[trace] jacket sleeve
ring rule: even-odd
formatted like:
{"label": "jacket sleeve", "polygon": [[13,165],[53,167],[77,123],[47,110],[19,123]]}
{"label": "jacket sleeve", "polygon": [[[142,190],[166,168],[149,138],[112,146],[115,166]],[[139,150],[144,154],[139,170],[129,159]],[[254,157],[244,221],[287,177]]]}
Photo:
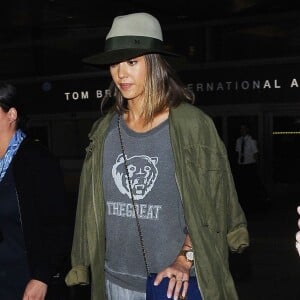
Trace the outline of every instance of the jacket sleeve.
{"label": "jacket sleeve", "polygon": [[223,177],[224,181],[223,183],[226,187],[224,190],[226,191],[225,198],[227,217],[227,241],[229,248],[232,252],[242,252],[245,248],[249,246],[249,234],[247,228],[247,223],[245,215],[239,203],[234,181],[233,178],[225,147],[221,141],[223,150],[224,166],[224,170]]}
{"label": "jacket sleeve", "polygon": [[65,262],[69,256],[71,240],[67,234],[68,230],[72,230],[69,222],[67,206],[65,194],[63,177],[59,162],[46,148],[42,147],[39,143],[26,138],[22,143],[14,158],[13,163],[14,174],[20,207],[24,237],[31,277],[46,283],[51,283],[55,275],[61,275],[65,266]]}
{"label": "jacket sleeve", "polygon": [[81,173],[80,180],[78,198],[76,213],[75,224],[72,247],[71,256],[71,263],[72,267],[66,276],[65,281],[68,286],[79,285],[84,285],[89,284],[90,279],[89,276],[89,269],[90,261],[88,249],[87,229],[86,222],[89,201],[89,191],[92,187],[88,186],[88,177],[91,172],[87,172],[88,168],[84,162]]}
{"label": "jacket sleeve", "polygon": [[[47,282],[48,279],[50,284],[58,275],[62,280],[66,268],[68,264],[68,259],[70,254],[71,242],[71,222],[68,210],[68,206],[65,193],[63,175],[58,160],[53,157],[48,157],[45,161],[41,171],[36,174],[39,178],[35,180],[38,186],[36,189],[37,196],[37,201],[41,200],[37,206],[40,206],[39,223],[40,224],[39,229],[42,240],[39,241],[42,255],[36,255],[41,261],[37,263],[32,271],[32,277]],[[51,266],[47,269],[48,262]]]}

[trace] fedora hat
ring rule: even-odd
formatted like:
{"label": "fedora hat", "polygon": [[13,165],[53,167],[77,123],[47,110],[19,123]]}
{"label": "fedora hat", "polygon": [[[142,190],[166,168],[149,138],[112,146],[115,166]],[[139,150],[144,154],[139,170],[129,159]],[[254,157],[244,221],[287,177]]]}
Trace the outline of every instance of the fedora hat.
{"label": "fedora hat", "polygon": [[104,52],[99,53],[83,59],[84,63],[95,65],[104,65],[116,63],[123,61],[146,54],[153,53],[157,53],[172,56],[179,56],[176,54],[165,50],[163,40],[162,30],[159,22],[155,17],[147,13],[142,12],[140,13],[134,13],[115,17],[111,28],[105,39],[105,43]]}

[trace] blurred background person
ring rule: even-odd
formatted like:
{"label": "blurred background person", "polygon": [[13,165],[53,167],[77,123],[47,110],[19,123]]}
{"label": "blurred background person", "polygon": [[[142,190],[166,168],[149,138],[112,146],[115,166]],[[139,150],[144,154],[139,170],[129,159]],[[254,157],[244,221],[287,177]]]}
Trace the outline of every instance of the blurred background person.
{"label": "blurred background person", "polygon": [[258,157],[259,152],[256,140],[251,136],[249,126],[246,124],[241,124],[240,129],[240,136],[236,139],[235,150],[237,154],[237,165],[235,177],[236,184],[240,202],[246,213],[250,213],[260,211],[265,211],[267,202],[267,198],[266,191],[259,177],[258,170]]}
{"label": "blurred background person", "polygon": [[46,299],[47,290],[53,279],[60,277],[59,269],[68,253],[68,237],[64,235],[66,231],[65,218],[67,214],[65,201],[63,176],[58,161],[49,153],[47,149],[38,142],[30,139],[25,130],[25,124],[17,98],[16,88],[9,83],[0,83],[0,193],[1,197],[0,206],[0,300],[40,299]]}

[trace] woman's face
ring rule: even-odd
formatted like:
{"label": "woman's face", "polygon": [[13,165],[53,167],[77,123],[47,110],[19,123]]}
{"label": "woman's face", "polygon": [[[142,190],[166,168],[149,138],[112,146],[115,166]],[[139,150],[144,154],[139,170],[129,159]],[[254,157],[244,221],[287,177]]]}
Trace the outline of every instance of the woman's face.
{"label": "woman's face", "polygon": [[119,90],[124,98],[128,100],[136,100],[143,101],[147,68],[146,67],[145,56],[139,56],[141,57],[134,58],[126,61],[111,65],[110,68],[110,72],[113,80]]}
{"label": "woman's face", "polygon": [[15,109],[14,108],[10,108],[8,112],[4,111],[4,110],[0,105],[0,134],[5,133],[13,129],[15,129],[16,124],[17,113]]}
{"label": "woman's face", "polygon": [[9,122],[8,117],[8,113],[3,110],[1,106],[0,107],[0,131],[2,131],[8,127]]}

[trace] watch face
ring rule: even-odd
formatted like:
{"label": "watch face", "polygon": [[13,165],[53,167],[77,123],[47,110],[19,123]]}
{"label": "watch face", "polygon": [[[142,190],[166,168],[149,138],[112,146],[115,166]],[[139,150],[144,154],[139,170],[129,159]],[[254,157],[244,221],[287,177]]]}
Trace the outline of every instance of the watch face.
{"label": "watch face", "polygon": [[194,255],[193,251],[187,251],[186,254],[186,258],[191,261],[195,260],[194,259]]}

